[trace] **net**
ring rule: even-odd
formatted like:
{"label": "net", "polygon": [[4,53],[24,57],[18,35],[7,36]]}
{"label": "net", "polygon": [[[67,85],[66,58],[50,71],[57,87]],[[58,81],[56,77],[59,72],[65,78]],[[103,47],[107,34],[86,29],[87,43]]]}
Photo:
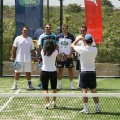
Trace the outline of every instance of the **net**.
{"label": "net", "polygon": [[[58,93],[54,94],[50,93],[49,94],[35,93],[1,93],[0,96],[0,120],[34,120],[60,120],[102,120],[100,119],[107,120],[117,120],[119,119],[120,109],[120,93],[99,93],[95,94],[89,93],[85,94],[79,93]],[[86,115],[79,112],[83,109],[83,106],[82,97],[88,97],[89,100],[88,105],[89,110],[89,114]],[[99,97],[101,113],[99,114],[95,114],[95,106],[92,97]],[[50,105],[49,109],[45,109],[45,97],[50,97]],[[52,104],[52,97],[57,97],[57,99],[56,104],[58,106],[54,108]]]}

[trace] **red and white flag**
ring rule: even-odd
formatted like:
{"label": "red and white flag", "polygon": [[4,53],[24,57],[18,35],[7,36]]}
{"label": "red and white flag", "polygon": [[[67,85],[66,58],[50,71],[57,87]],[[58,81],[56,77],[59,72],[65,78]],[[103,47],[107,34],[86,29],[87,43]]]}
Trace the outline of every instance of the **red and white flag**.
{"label": "red and white flag", "polygon": [[102,41],[102,15],[101,4],[101,0],[84,0],[85,4],[85,8],[86,20],[86,25],[88,29],[88,31],[87,29],[88,33],[92,34],[92,36],[93,36],[96,43],[96,44],[100,44]]}

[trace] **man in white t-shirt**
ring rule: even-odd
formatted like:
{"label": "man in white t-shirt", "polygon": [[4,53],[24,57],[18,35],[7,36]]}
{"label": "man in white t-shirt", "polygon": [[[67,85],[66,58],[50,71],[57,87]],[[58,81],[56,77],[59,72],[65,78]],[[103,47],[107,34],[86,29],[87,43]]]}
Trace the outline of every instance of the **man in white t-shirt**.
{"label": "man in white t-shirt", "polygon": [[[19,79],[20,75],[21,72],[25,72],[26,76],[26,78],[28,82],[29,89],[34,89],[33,85],[32,87],[31,78],[31,53],[33,57],[35,56],[34,51],[34,47],[33,43],[32,38],[28,36],[28,29],[27,27],[23,27],[22,30],[22,35],[16,37],[15,39],[12,47],[10,60],[14,62],[14,61],[19,63],[20,65],[21,66],[17,69],[15,69],[14,82],[12,89],[15,90],[17,89],[17,83]],[[13,56],[16,54],[16,57]]]}
{"label": "man in white t-shirt", "polygon": [[56,38],[58,46],[59,52],[59,54],[63,53],[64,54],[68,57],[67,58],[65,61],[57,61],[58,75],[58,81],[57,88],[58,90],[62,89],[62,76],[64,68],[64,65],[68,70],[70,82],[70,89],[72,90],[74,89],[73,80],[73,69],[72,69],[74,66],[72,58],[72,55],[74,51],[71,47],[71,43],[75,40],[73,35],[72,34],[68,32],[68,25],[64,24],[62,26],[62,33],[58,34]]}
{"label": "man in white t-shirt", "polygon": [[[80,28],[80,32],[81,34],[77,36],[75,40],[79,40],[80,41],[76,44],[79,46],[84,46],[84,41],[83,43],[84,38],[87,33],[87,27],[86,26],[83,26]],[[80,60],[80,55],[81,54],[77,53],[77,57],[76,70],[79,70],[79,74],[80,74],[81,69]],[[80,81],[80,76],[79,78],[80,75],[78,75],[78,89],[80,89],[80,85],[79,87]],[[93,40],[92,45],[92,46],[96,46],[95,42]]]}
{"label": "man in white t-shirt", "polygon": [[[91,34],[86,34],[83,41],[85,46],[77,46],[77,43],[81,40],[79,39],[75,40],[71,45],[71,46],[74,50],[80,54],[81,71],[80,74],[80,86],[82,89],[82,93],[87,93],[88,88],[90,89],[92,93],[97,93],[96,86],[97,86],[96,81],[95,63],[95,59],[97,55],[97,48],[92,46],[93,39]],[[86,114],[88,113],[88,99],[87,97],[83,97],[84,109],[80,112]],[[100,113],[99,102],[99,101],[98,97],[93,97],[93,98],[95,105],[96,113]]]}

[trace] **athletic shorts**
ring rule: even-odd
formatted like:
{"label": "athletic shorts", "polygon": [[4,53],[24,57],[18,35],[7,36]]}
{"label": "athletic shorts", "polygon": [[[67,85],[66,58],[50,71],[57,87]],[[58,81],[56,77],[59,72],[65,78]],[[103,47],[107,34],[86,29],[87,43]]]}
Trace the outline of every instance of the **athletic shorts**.
{"label": "athletic shorts", "polygon": [[96,83],[96,72],[94,71],[81,71],[80,74],[80,87],[83,88],[88,89],[86,88],[92,89],[96,88],[97,84]]}
{"label": "athletic shorts", "polygon": [[64,66],[67,68],[73,68],[74,66],[72,58],[68,59],[67,60],[63,62],[59,61],[57,61],[57,68],[64,68]]}
{"label": "athletic shorts", "polygon": [[57,71],[50,72],[46,71],[41,71],[40,75],[40,79],[42,82],[43,91],[44,90],[48,90],[48,85],[50,79],[51,89],[56,89],[57,83]]}
{"label": "athletic shorts", "polygon": [[81,67],[80,60],[77,60],[76,63],[76,70],[77,70],[81,71]]}
{"label": "athletic shorts", "polygon": [[31,72],[31,63],[20,62],[21,66],[18,70],[15,70],[15,72]]}

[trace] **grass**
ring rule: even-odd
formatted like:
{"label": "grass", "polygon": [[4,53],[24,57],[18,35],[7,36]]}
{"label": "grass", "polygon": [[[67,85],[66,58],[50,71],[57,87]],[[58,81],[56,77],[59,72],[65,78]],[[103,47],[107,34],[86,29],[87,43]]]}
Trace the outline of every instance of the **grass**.
{"label": "grass", "polygon": [[[95,114],[94,104],[92,98],[89,98],[89,109],[90,113],[87,115],[81,114],[80,111],[83,107],[83,105],[81,97],[58,97],[57,100],[57,107],[53,109],[52,105],[51,105],[49,110],[45,110],[44,107],[45,102],[44,97],[14,97],[10,99],[10,97],[1,97],[0,100],[0,109],[10,100],[10,101],[4,109],[0,112],[0,120],[49,120],[117,120],[119,119],[120,109],[120,97],[100,97],[100,105],[102,113],[100,114]],[[120,78],[101,78],[103,79],[97,78],[97,89],[98,93],[120,93]],[[0,93],[14,93],[17,91],[11,90],[13,83],[13,77],[1,77],[0,80]],[[69,80],[66,76],[63,80],[63,89],[57,92],[60,93],[81,93],[81,91],[77,89],[77,78],[74,79],[74,85],[76,89],[74,90],[70,90],[69,87]],[[42,90],[27,90],[27,82],[25,77],[21,77],[18,83],[18,88],[20,89],[19,93],[42,93]],[[33,76],[32,81],[34,86],[37,87],[37,86],[39,82],[39,78]],[[52,98],[50,98],[51,100],[52,102]]]}

